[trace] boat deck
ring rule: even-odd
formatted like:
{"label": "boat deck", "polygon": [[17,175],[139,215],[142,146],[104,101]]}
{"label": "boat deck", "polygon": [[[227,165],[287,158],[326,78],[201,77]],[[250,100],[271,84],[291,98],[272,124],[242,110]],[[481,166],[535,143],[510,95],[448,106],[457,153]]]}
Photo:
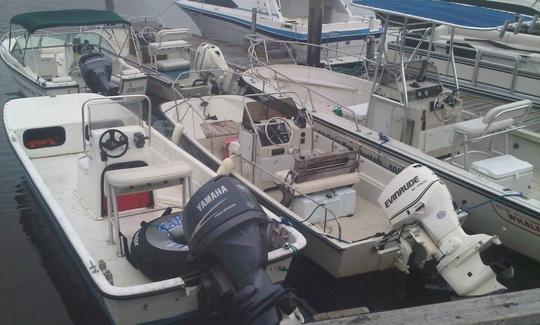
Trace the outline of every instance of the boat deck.
{"label": "boat deck", "polygon": [[[77,166],[78,160],[85,155],[83,153],[42,158],[32,160],[38,172],[48,186],[57,202],[65,213],[71,224],[95,261],[103,260],[113,275],[114,285],[122,287],[153,282],[131,266],[125,257],[118,257],[116,253],[117,247],[107,243],[108,235],[108,219],[95,220],[80,200],[76,193]],[[149,213],[121,218],[121,231],[129,239],[140,227],[141,221],[150,221],[160,216],[161,210]],[[158,190],[156,196],[156,207],[165,206],[164,199],[170,205],[169,201],[171,197],[182,198],[180,187]]]}
{"label": "boat deck", "polygon": [[[341,239],[350,242],[360,241],[371,237],[378,233],[386,233],[391,232],[392,228],[387,218],[379,207],[358,195],[356,201],[355,214],[351,216],[343,217],[338,218],[341,226]],[[337,237],[339,236],[339,229],[335,220],[329,219],[326,223],[326,230],[325,227],[325,221],[313,224],[318,228],[330,235]]]}
{"label": "boat deck", "polygon": [[[381,233],[386,233],[391,232],[392,228],[387,218],[379,207],[357,194],[356,198],[355,211],[355,215],[340,217],[338,218],[341,226],[341,239],[348,242],[357,242],[372,237],[376,234]],[[324,221],[313,223],[314,226],[323,232],[334,237],[339,237],[339,228],[336,223],[335,219],[329,218],[326,223],[326,228]],[[279,201],[282,195],[280,190],[276,189],[264,191],[275,199]]]}

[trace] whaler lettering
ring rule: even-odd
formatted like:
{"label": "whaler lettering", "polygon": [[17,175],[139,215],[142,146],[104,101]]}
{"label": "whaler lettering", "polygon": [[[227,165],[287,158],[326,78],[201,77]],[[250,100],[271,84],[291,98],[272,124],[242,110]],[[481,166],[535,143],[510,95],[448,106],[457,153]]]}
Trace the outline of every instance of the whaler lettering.
{"label": "whaler lettering", "polygon": [[408,181],[395,192],[385,201],[385,205],[387,208],[398,198],[407,190],[413,186],[415,184],[419,182],[419,180],[418,176],[415,176],[415,177]]}
{"label": "whaler lettering", "polygon": [[196,205],[197,209],[201,211],[206,207],[214,200],[218,197],[222,195],[226,192],[228,192],[228,190],[223,184],[222,186],[216,189],[209,194],[202,200]]}

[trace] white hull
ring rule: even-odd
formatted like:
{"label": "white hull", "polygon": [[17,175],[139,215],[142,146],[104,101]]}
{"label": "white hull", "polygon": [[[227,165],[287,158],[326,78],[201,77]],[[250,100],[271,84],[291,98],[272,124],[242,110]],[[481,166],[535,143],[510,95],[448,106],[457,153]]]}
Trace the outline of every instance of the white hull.
{"label": "white hull", "polygon": [[[239,45],[250,45],[244,36],[253,33],[251,27],[251,11],[244,9],[233,9],[207,5],[202,6],[193,1],[177,1],[177,5],[189,15],[198,27],[204,36]],[[323,24],[321,44],[330,48],[360,56],[365,49],[364,39],[369,36],[378,37],[381,31],[379,22],[374,19],[372,23],[368,20],[363,21],[351,19],[351,21]],[[307,42],[307,25],[302,24],[294,27],[287,26],[292,24],[263,18],[257,20],[256,34],[280,41],[288,41]],[[306,52],[305,47],[294,45],[295,51]],[[333,54],[337,56],[342,56],[342,54]]]}
{"label": "white hull", "polygon": [[[59,236],[75,257],[75,261],[81,270],[91,289],[104,306],[109,317],[115,324],[133,324],[189,317],[198,307],[197,286],[188,285],[179,277],[160,281],[152,282],[130,266],[126,259],[117,257],[115,248],[106,242],[108,219],[96,220],[90,210],[80,199],[82,194],[75,190],[78,170],[77,162],[84,157],[84,153],[77,153],[30,159],[17,135],[20,130],[17,122],[25,124],[20,119],[21,110],[17,107],[17,101],[26,101],[32,106],[43,104],[47,106],[57,99],[61,102],[65,96],[56,97],[19,99],[7,103],[4,112],[5,128],[12,147],[22,164],[34,192],[53,223],[59,231]],[[151,159],[162,163],[166,161],[183,161],[189,164],[193,170],[192,185],[196,188],[216,174],[176,146],[153,128],[151,134],[154,153]],[[269,252],[267,270],[272,281],[279,282],[284,280],[293,255],[290,249],[280,248]],[[114,277],[114,284],[110,283],[98,267],[100,258],[105,260]],[[305,244],[305,239],[290,227],[290,239],[300,250]],[[54,117],[55,113],[52,107],[38,107]],[[95,95],[76,95],[85,96],[71,104],[79,104]],[[80,109],[68,106],[75,115],[80,115]],[[68,141],[65,145],[73,147],[73,141]],[[50,125],[57,125],[54,120]],[[57,147],[51,150],[62,150]],[[36,99],[36,104],[31,104]]]}
{"label": "white hull", "polygon": [[[334,136],[345,135],[371,147],[375,152],[380,151],[393,160],[388,160],[379,155],[368,152],[363,153],[366,158],[379,164],[393,173],[398,173],[404,165],[417,162],[428,167],[445,180],[457,204],[465,201],[464,209],[472,208],[471,213],[464,226],[471,231],[499,236],[504,245],[540,262],[540,202],[534,194],[531,198],[508,196],[502,186],[491,181],[484,177],[451,165],[428,155],[417,149],[392,139],[388,142],[383,141],[376,132],[355,123],[350,119],[339,117],[332,112],[337,102],[342,103],[343,114],[348,114],[346,107],[355,103],[369,100],[369,87],[364,89],[357,83],[358,89],[351,91],[349,85],[344,82],[352,77],[346,76],[339,82],[328,77],[320,78],[315,69],[307,80],[299,80],[315,91],[310,94],[303,86],[284,80],[279,80],[280,88],[273,87],[273,79],[264,83],[256,71],[255,78],[250,78],[248,73],[244,79],[254,90],[260,92],[295,91],[300,94],[300,102],[309,109],[313,101],[317,109],[313,114],[316,124],[325,129],[327,134]],[[520,131],[523,132],[510,138],[519,144],[516,148],[510,149],[509,153],[537,165],[537,155],[540,138],[529,131]],[[302,67],[291,66],[289,70],[280,70],[283,74],[302,77]],[[346,94],[337,93],[333,88],[341,88]],[[316,94],[320,93],[329,96],[331,101]],[[262,69],[259,73],[267,77]]]}
{"label": "white hull", "polygon": [[[33,72],[29,66],[23,66],[17,59],[16,60],[8,49],[9,43],[9,33],[0,39],[0,57],[9,69],[12,76],[19,88],[19,91],[26,97],[52,96],[57,95],[91,92],[89,88],[78,83],[70,77],[69,80],[53,81],[55,78],[48,80],[38,76]],[[129,75],[116,75],[112,77],[116,80],[116,85],[118,88],[119,95],[126,95],[145,94],[147,86],[147,75],[138,71],[137,73]],[[84,85],[83,79],[79,75],[79,81]],[[10,42],[15,42],[16,38],[12,38]]]}
{"label": "white hull", "polygon": [[[387,231],[389,226],[387,220],[379,215],[379,208],[366,199],[357,199],[359,210],[356,215],[340,219],[343,227],[359,227],[364,229],[350,232],[347,239],[341,241],[335,238],[337,235],[335,231],[329,237],[322,228],[309,222],[301,222],[305,217],[298,215],[282,204],[278,200],[244,177],[237,169],[234,174],[239,179],[264,202],[267,207],[278,215],[285,215],[306,238],[309,243],[303,252],[316,263],[336,278],[344,277],[382,270],[394,267],[394,254],[377,254],[373,249],[381,239],[381,235],[372,235],[375,233]],[[167,119],[176,126],[180,124],[178,120],[181,116],[184,123],[182,127],[184,133],[180,143],[190,153],[207,164],[217,166],[223,161],[213,153],[199,140],[203,137],[194,125],[199,125],[192,120],[197,118],[198,114],[193,114],[190,109],[184,114],[187,104],[179,106],[178,111],[174,109],[175,101],[162,104],[161,109]],[[205,98],[215,105],[209,105],[207,113],[218,115],[218,120],[227,119],[235,121],[241,119],[244,97],[240,96],[216,96]],[[371,163],[362,163],[362,175],[376,175],[370,180],[378,184],[390,179],[392,174],[381,168],[370,169]],[[194,107],[199,107],[199,99],[190,99],[188,103]],[[352,240],[353,236],[359,236],[363,239]],[[221,113],[213,111],[217,108]],[[333,222],[331,227],[336,228]]]}

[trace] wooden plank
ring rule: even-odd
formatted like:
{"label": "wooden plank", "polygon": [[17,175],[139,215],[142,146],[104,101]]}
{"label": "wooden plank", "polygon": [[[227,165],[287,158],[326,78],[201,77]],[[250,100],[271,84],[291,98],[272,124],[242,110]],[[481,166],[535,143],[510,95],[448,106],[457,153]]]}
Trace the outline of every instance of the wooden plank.
{"label": "wooden plank", "polygon": [[317,322],[312,324],[336,324],[340,325],[351,324],[436,324],[440,325],[449,324],[540,324],[540,289],[529,290],[476,298],[472,298],[456,301],[388,311]]}

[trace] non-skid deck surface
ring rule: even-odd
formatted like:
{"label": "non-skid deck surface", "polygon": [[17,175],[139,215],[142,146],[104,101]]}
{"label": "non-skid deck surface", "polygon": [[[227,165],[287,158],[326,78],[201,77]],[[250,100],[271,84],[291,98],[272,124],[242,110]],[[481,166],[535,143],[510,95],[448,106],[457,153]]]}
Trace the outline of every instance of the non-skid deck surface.
{"label": "non-skid deck surface", "polygon": [[[36,159],[32,160],[39,173],[45,182],[76,232],[95,261],[104,260],[108,269],[112,272],[115,286],[127,286],[148,283],[152,282],[140,272],[132,267],[125,257],[116,257],[116,246],[107,244],[108,232],[108,219],[98,220],[93,219],[86,208],[81,204],[76,194],[77,163],[82,154],[60,156]],[[121,218],[121,230],[128,239],[139,229],[141,221],[151,221],[161,214],[160,210],[142,215]],[[163,206],[170,202],[163,201],[159,198],[163,197],[167,201],[171,198],[182,198],[180,187],[157,191],[156,196],[156,207]]]}
{"label": "non-skid deck surface", "polygon": [[[379,207],[368,201],[360,196],[357,195],[355,215],[348,217],[340,217],[339,219],[341,226],[341,239],[350,242],[359,241],[373,236],[378,233],[388,233],[392,229],[387,218],[384,216],[383,212]],[[335,220],[328,220],[326,223],[326,228],[325,232],[335,237],[339,237],[339,229]],[[325,226],[323,221],[318,223],[314,224],[318,229],[324,230]]]}
{"label": "non-skid deck surface", "polygon": [[[341,226],[341,239],[350,242],[362,240],[379,233],[387,233],[392,229],[387,218],[385,217],[381,208],[375,205],[362,197],[357,195],[356,200],[355,214],[352,216],[339,218]],[[334,219],[328,219],[326,223],[326,229],[324,222],[315,223],[314,226],[327,233],[335,237],[339,237],[339,229]],[[281,192],[276,189],[264,191],[278,201],[281,199]]]}

